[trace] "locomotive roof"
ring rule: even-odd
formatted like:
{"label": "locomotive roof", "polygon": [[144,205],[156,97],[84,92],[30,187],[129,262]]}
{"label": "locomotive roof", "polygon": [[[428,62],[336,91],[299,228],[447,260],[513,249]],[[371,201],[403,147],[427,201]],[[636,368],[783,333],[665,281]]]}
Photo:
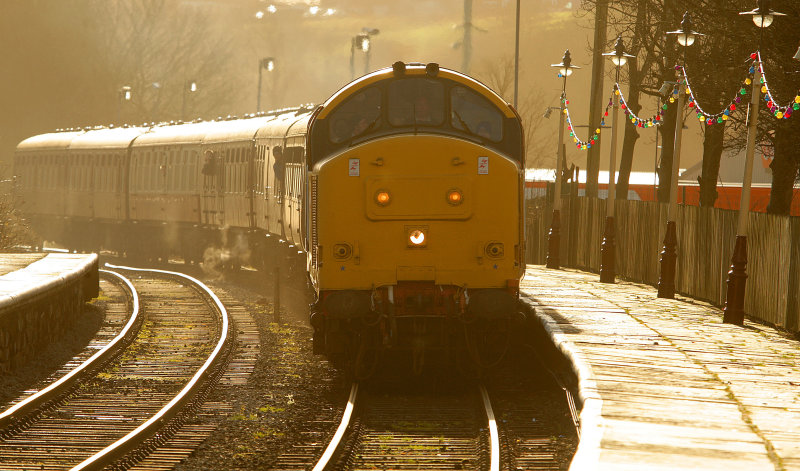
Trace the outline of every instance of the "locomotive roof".
{"label": "locomotive roof", "polygon": [[84,131],[71,131],[69,132],[58,132],[42,134],[30,137],[22,141],[18,144],[16,149],[19,151],[56,150],[66,150],[74,138],[84,133]]}
{"label": "locomotive roof", "polygon": [[[323,108],[316,118],[325,119],[329,113],[350,96],[358,92],[364,88],[375,83],[397,77],[423,77],[429,74],[425,65],[420,63],[403,64],[403,75],[397,75],[392,67],[383,68],[360,78],[346,85],[329,98],[322,106]],[[516,114],[509,104],[501,97],[491,89],[479,81],[467,75],[450,69],[440,68],[436,65],[436,77],[448,79],[461,84],[481,94],[496,106],[508,118],[515,118]]]}
{"label": "locomotive roof", "polygon": [[75,137],[69,145],[69,150],[94,149],[106,149],[111,148],[122,149],[126,149],[134,139],[146,132],[146,128],[138,127],[129,127],[127,128],[106,128],[91,130]]}

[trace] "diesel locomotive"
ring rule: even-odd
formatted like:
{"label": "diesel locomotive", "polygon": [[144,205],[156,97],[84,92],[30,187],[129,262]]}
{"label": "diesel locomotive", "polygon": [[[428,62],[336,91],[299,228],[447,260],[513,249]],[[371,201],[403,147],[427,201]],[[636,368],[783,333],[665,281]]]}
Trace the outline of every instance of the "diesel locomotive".
{"label": "diesel locomotive", "polygon": [[508,336],[524,266],[523,246],[524,142],[519,115],[498,94],[471,77],[436,65],[398,62],[347,84],[322,104],[226,120],[136,127],[73,130],[35,136],[20,143],[15,157],[16,199],[21,210],[45,239],[56,240],[76,249],[112,249],[122,253],[166,257],[175,254],[196,262],[209,247],[224,249],[235,259],[263,267],[277,249],[301,257],[317,296],[310,313],[314,351],[354,366],[361,376],[367,374],[383,351],[401,351],[419,372],[427,355],[454,355],[482,364],[497,353],[497,344]]}

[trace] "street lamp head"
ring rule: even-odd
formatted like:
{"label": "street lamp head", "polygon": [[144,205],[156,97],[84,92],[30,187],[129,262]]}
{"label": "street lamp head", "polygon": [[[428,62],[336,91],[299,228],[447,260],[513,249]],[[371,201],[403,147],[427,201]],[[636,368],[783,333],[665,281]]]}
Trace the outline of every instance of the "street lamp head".
{"label": "street lamp head", "polygon": [[571,64],[571,56],[569,50],[566,50],[561,63],[557,64],[551,64],[551,67],[555,67],[558,68],[560,76],[564,76],[565,77],[571,75],[574,69],[579,69],[579,66],[575,66]]}
{"label": "street lamp head", "polygon": [[750,15],[755,25],[760,28],[768,28],[773,22],[775,16],[785,16],[785,13],[776,12],[770,9],[770,0],[758,0],[758,7],[750,11],[738,13],[741,15]]}
{"label": "street lamp head", "polygon": [[130,86],[122,86],[120,90],[120,96],[122,100],[126,101],[130,101],[132,97],[132,90]]}
{"label": "street lamp head", "polygon": [[266,57],[261,60],[261,67],[262,67],[268,71],[271,72],[275,69],[275,62],[274,58],[270,57]]}
{"label": "street lamp head", "polygon": [[629,58],[634,58],[635,56],[626,53],[623,41],[621,36],[619,36],[616,42],[614,52],[604,53],[601,55],[609,57],[615,66],[624,66],[627,62]]}
{"label": "street lamp head", "polygon": [[365,33],[361,33],[356,36],[356,43],[359,49],[366,53],[370,51],[371,41],[369,35]]}
{"label": "street lamp head", "polygon": [[198,90],[197,83],[196,81],[192,80],[188,82],[188,91],[191,92],[195,92]]}
{"label": "street lamp head", "polygon": [[703,34],[693,31],[690,13],[686,10],[681,23],[681,29],[675,31],[667,32],[667,34],[675,34],[678,42],[682,46],[689,46],[693,45],[697,36],[703,36]]}

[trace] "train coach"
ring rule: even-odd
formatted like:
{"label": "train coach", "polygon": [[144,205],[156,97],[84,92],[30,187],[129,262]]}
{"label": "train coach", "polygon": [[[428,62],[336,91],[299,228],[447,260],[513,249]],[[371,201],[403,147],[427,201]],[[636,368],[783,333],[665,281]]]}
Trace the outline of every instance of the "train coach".
{"label": "train coach", "polygon": [[434,65],[397,63],[347,84],[319,107],[303,107],[236,119],[111,129],[90,129],[33,136],[19,144],[15,158],[17,205],[45,239],[61,241],[71,248],[86,250],[110,249],[132,256],[166,259],[173,254],[197,262],[214,250],[224,250],[234,262],[263,266],[279,249],[304,263],[317,295],[311,314],[315,351],[350,365],[364,375],[386,350],[406,352],[417,372],[431,353],[485,363],[506,340],[524,266],[523,239],[524,154],[522,129],[517,112],[493,91],[471,77]]}
{"label": "train coach", "polygon": [[271,245],[283,247],[291,253],[303,252],[305,248],[299,227],[302,219],[302,181],[283,182],[285,177],[297,179],[298,163],[304,153],[305,126],[311,107],[300,107],[236,119],[118,128],[91,128],[44,134],[26,139],[18,145],[15,157],[15,204],[43,239],[57,241],[74,250],[91,251],[105,248],[133,258],[166,260],[172,254],[197,263],[209,257],[209,250],[237,264],[248,263],[263,265]]}

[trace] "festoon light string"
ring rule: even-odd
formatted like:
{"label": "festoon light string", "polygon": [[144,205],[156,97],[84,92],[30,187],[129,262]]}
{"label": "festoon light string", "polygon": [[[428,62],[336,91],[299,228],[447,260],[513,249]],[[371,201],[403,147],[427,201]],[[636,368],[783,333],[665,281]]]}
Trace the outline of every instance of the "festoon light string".
{"label": "festoon light string", "polygon": [[[788,119],[795,113],[793,112],[800,110],[800,89],[797,93],[793,100],[786,105],[779,105],[774,98],[770,89],[766,76],[760,54],[760,50],[750,56],[751,58],[756,59],[759,66],[762,78],[762,87],[761,92],[765,95],[764,99],[767,103],[768,108],[776,119]],[[754,71],[754,66],[750,69]]]}
{"label": "festoon light string", "polygon": [[[761,92],[764,96],[768,108],[776,119],[789,119],[795,112],[800,111],[800,89],[791,102],[785,105],[779,105],[776,101],[771,92],[759,51],[749,55],[753,62],[749,69],[741,87],[723,110],[717,113],[708,113],[701,107],[691,87],[688,76],[684,67],[679,65],[675,66],[675,70],[681,73],[685,80],[685,92],[688,96],[687,106],[696,111],[696,118],[708,126],[725,123],[736,110],[743,99],[749,93],[748,86],[752,84],[753,76],[758,65],[761,75]],[[667,100],[662,101],[659,111],[651,118],[643,118],[639,116],[630,109],[618,83],[615,83],[611,92],[619,96],[621,108],[630,122],[640,128],[646,128],[655,127],[663,124],[663,116],[667,111],[670,104],[674,103],[681,88],[681,83],[676,84]],[[599,126],[595,127],[595,132],[584,140],[580,139],[576,134],[569,111],[569,101],[565,96],[562,103],[566,117],[567,128],[578,150],[588,150],[598,141],[610,109],[613,105],[613,97],[609,100]]]}

